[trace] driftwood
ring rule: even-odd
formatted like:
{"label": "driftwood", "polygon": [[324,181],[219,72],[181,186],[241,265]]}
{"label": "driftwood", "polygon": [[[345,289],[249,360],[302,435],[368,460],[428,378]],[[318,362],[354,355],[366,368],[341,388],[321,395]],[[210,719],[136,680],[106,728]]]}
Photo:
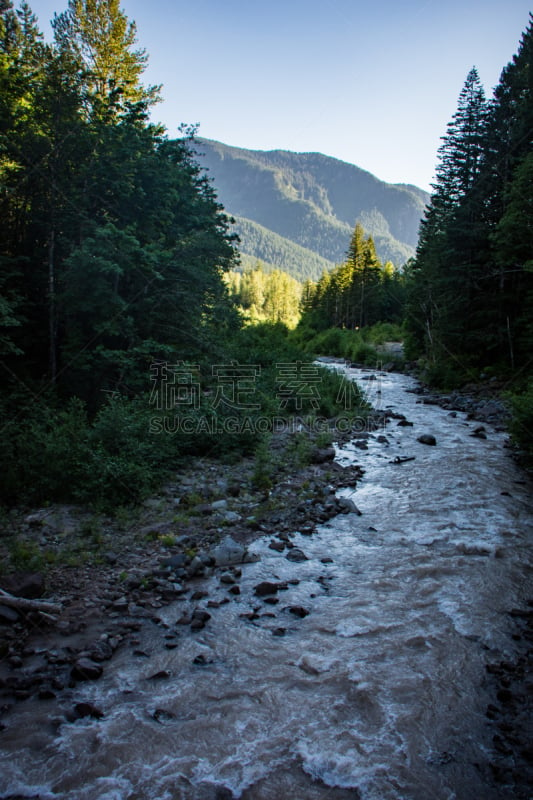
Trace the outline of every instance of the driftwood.
{"label": "driftwood", "polygon": [[62,611],[62,604],[36,599],[30,599],[17,597],[7,592],[0,588],[0,604],[23,611],[36,611],[45,614],[56,614]]}

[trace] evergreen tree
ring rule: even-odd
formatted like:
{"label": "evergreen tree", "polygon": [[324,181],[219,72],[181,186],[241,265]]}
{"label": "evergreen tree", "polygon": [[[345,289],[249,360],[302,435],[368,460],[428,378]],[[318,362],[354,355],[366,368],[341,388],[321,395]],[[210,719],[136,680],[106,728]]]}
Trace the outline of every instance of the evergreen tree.
{"label": "evergreen tree", "polygon": [[416,258],[411,270],[412,278],[407,321],[412,335],[420,347],[424,347],[434,363],[445,354],[460,353],[477,278],[471,265],[478,250],[472,244],[472,215],[467,201],[475,188],[483,152],[482,147],[486,124],[486,102],[477,71],[474,67],[469,73],[459,97],[457,110],[449,124],[439,151],[440,161],[429,207],[421,226]]}

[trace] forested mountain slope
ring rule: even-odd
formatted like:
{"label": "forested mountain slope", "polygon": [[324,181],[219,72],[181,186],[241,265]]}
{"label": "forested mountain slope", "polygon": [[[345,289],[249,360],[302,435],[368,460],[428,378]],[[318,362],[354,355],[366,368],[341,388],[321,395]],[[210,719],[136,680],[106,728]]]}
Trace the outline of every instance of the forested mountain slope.
{"label": "forested mountain slope", "polygon": [[[292,242],[333,263],[339,263],[344,260],[355,222],[359,221],[374,238],[378,255],[382,261],[392,260],[398,267],[412,256],[417,242],[419,224],[429,195],[422,190],[410,185],[394,185],[385,183],[358,167],[318,153],[296,153],[277,150],[265,152],[240,149],[217,142],[199,138],[195,145],[198,160],[208,171],[219,199],[229,213],[235,216],[243,253],[265,259],[265,229],[288,241],[284,247],[288,254]],[[288,259],[280,252],[279,240],[269,248],[277,254],[276,265],[296,275],[318,277],[321,271],[320,262],[310,270],[300,262],[293,251]],[[253,230],[253,222],[263,227],[261,231]]]}

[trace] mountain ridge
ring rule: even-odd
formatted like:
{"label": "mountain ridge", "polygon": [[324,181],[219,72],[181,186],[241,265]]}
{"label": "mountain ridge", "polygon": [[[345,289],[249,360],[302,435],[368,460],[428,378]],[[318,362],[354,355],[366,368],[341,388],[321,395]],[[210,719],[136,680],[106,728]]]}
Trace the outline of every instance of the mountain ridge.
{"label": "mountain ridge", "polygon": [[[420,220],[429,197],[428,193],[411,184],[387,184],[360,167],[320,153],[296,153],[286,150],[250,150],[199,137],[194,142],[195,157],[210,177],[219,200],[229,214],[236,218],[238,232],[241,238],[240,250],[245,255],[265,260],[263,253],[269,230],[278,238],[265,248],[275,255],[274,265],[300,278],[305,277],[317,278],[325,266],[323,260],[333,265],[344,261],[354,226],[357,221],[374,237],[377,252],[382,261],[392,260],[399,267],[414,254]],[[305,252],[293,250],[291,244],[312,252],[320,258],[312,264],[306,262]]]}

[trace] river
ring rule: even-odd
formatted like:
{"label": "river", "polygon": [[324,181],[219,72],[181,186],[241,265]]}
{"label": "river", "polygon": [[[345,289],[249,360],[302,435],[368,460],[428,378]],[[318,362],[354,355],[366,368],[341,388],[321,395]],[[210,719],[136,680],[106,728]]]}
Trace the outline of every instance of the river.
{"label": "river", "polygon": [[[198,634],[183,628],[177,649],[165,650],[162,629],[153,625],[140,632],[139,647],[152,655],[134,660],[126,648],[117,652],[100,681],[78,685],[74,697],[104,709],[105,717],[67,722],[60,715],[49,719],[46,702],[28,701],[17,706],[17,727],[2,744],[0,793],[70,800],[336,800],[502,800],[511,796],[493,782],[490,767],[494,730],[485,713],[494,693],[485,665],[515,656],[509,608],[524,607],[532,593],[532,503],[529,486],[504,447],[506,435],[487,426],[486,439],[471,435],[478,424],[433,405],[420,404],[413,378],[398,374],[349,371],[379,406],[404,415],[413,426],[400,426],[395,418],[382,430],[337,449],[340,463],[360,463],[366,473],[355,490],[342,490],[362,512],[337,516],[310,537],[295,533],[293,540],[309,559],[295,564],[260,539],[250,547],[261,560],[242,566],[241,594],[211,613],[210,623]],[[288,582],[277,603],[268,604],[254,595],[254,586],[264,580]],[[160,612],[171,629],[187,605],[187,600],[169,605]],[[224,592],[214,577],[207,586],[213,599]],[[425,432],[436,437],[436,447],[419,443],[416,439]],[[289,609],[298,607],[310,613],[301,617]]]}

